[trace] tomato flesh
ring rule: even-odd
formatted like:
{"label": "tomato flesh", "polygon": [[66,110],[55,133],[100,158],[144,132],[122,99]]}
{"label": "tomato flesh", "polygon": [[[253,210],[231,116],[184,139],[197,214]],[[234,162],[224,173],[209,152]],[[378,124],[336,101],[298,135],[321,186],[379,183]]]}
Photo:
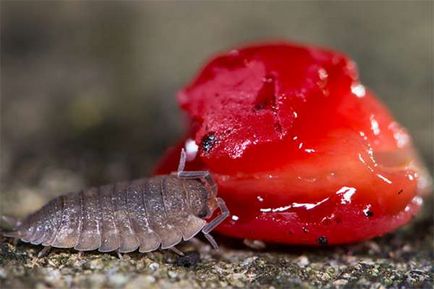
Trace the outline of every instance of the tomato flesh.
{"label": "tomato flesh", "polygon": [[[218,183],[219,195],[226,201],[232,216],[216,230],[230,236],[290,244],[336,244],[354,242],[384,234],[406,223],[419,209],[422,203],[421,194],[428,189],[429,180],[414,151],[409,134],[393,118],[384,106],[359,81],[355,64],[343,54],[328,50],[282,42],[250,46],[219,55],[208,63],[193,82],[178,93],[178,101],[190,118],[190,128],[187,138],[193,139],[199,146],[198,156],[186,169],[208,169]],[[156,173],[166,173],[176,168],[180,148],[185,144],[183,139],[176,149],[172,149],[157,167]]]}

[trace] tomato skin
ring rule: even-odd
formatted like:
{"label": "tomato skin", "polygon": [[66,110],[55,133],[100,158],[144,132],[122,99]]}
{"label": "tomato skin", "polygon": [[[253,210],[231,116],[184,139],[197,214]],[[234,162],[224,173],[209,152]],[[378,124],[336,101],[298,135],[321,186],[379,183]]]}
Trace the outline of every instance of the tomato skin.
{"label": "tomato skin", "polygon": [[311,214],[321,214],[322,218],[315,220],[307,220],[303,218],[308,212],[298,212],[294,210],[283,213],[260,214],[243,221],[243,215],[239,217],[235,215],[236,222],[232,214],[232,220],[225,223],[218,228],[218,232],[230,236],[238,238],[257,239],[274,243],[291,244],[316,245],[326,245],[321,243],[320,238],[325,238],[328,245],[351,243],[368,239],[393,230],[407,223],[419,209],[420,205],[420,199],[416,199],[408,205],[408,211],[403,211],[393,216],[385,215],[376,217],[374,212],[373,217],[368,217],[362,213],[366,209],[361,206],[345,207],[336,207],[337,213],[322,214],[323,213],[313,210],[308,211]]}
{"label": "tomato skin", "polygon": [[[410,137],[372,93],[359,83],[356,65],[342,53],[284,42],[249,46],[217,56],[206,65],[195,80],[178,94],[179,102],[190,118],[190,130],[186,138],[191,138],[200,146],[196,160],[188,164],[187,169],[208,169],[218,183],[220,196],[225,200],[231,212],[231,218],[216,229],[221,233],[238,238],[258,239],[278,243],[319,245],[349,243],[384,234],[408,222],[417,212],[422,204],[421,195],[428,190],[430,180],[413,149]],[[172,151],[158,165],[156,173],[166,173],[176,168],[179,151],[183,144],[184,140]]]}

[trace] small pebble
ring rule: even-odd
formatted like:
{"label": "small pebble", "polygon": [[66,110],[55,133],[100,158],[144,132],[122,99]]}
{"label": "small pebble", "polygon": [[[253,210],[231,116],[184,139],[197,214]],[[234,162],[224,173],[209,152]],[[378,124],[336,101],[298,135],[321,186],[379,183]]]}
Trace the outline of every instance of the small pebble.
{"label": "small pebble", "polygon": [[305,256],[300,256],[297,260],[297,264],[298,266],[303,268],[305,267],[310,263],[308,258]]}
{"label": "small pebble", "polygon": [[168,271],[168,274],[169,278],[175,279],[177,277],[177,273],[173,271]]}
{"label": "small pebble", "polygon": [[406,253],[411,252],[412,252],[413,248],[409,245],[407,244],[402,247],[402,251]]}
{"label": "small pebble", "polygon": [[156,282],[156,281],[155,277],[151,276],[139,276],[131,280],[125,285],[124,289],[129,289],[148,288],[154,288],[152,284]]}
{"label": "small pebble", "polygon": [[5,279],[7,276],[7,275],[4,269],[2,268],[0,268],[0,277],[1,279]]}
{"label": "small pebble", "polygon": [[266,248],[266,244],[262,241],[259,240],[245,239],[244,238],[243,242],[247,247],[258,250],[264,249]]}
{"label": "small pebble", "polygon": [[244,261],[240,264],[244,267],[248,266],[255,261],[258,257],[256,256],[253,257],[249,257],[244,260]]}
{"label": "small pebble", "polygon": [[122,274],[118,273],[115,274],[109,277],[109,282],[115,287],[120,287],[124,285],[124,284],[128,282],[128,277]]}
{"label": "small pebble", "polygon": [[159,264],[155,262],[154,262],[150,264],[149,263],[149,268],[153,271],[155,271],[159,269]]}
{"label": "small pebble", "polygon": [[229,278],[229,282],[232,286],[237,287],[244,288],[245,286],[244,282],[242,282],[242,280],[245,276],[244,274],[240,273],[233,273],[235,274],[231,274],[228,278]]}
{"label": "small pebble", "polygon": [[377,254],[381,252],[381,248],[380,247],[377,243],[372,241],[368,241],[367,244],[369,248],[372,252],[373,253],[377,253]]}
{"label": "small pebble", "polygon": [[47,268],[45,271],[45,281],[49,282],[53,282],[60,279],[61,278],[61,274],[59,270],[50,268]]}
{"label": "small pebble", "polygon": [[333,283],[334,286],[343,286],[347,284],[348,282],[348,280],[342,279],[337,279],[339,280],[335,280]]}
{"label": "small pebble", "polygon": [[88,267],[91,269],[96,270],[94,269],[99,269],[103,268],[103,264],[101,260],[99,259],[93,259],[95,260],[91,260],[88,264]]}

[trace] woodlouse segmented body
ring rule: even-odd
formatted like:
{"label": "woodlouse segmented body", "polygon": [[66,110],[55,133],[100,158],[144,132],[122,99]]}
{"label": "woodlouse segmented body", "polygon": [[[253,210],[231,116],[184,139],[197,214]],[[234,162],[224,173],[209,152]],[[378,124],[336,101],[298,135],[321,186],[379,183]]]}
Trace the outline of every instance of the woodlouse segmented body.
{"label": "woodlouse segmented body", "polygon": [[[159,176],[87,189],[80,192],[67,194],[54,199],[40,209],[17,224],[13,231],[3,234],[8,237],[13,237],[35,245],[63,248],[73,248],[80,251],[98,250],[102,252],[118,251],[120,253],[127,253],[139,249],[140,252],[149,252],[160,248],[165,249],[171,248],[183,240],[189,240],[202,231],[214,247],[216,243],[208,233],[226,218],[229,213],[222,199],[216,197],[217,189],[207,172],[184,172],[185,152],[181,156],[180,166],[178,172],[171,175]],[[209,218],[218,206],[223,213],[208,223],[203,219]]]}

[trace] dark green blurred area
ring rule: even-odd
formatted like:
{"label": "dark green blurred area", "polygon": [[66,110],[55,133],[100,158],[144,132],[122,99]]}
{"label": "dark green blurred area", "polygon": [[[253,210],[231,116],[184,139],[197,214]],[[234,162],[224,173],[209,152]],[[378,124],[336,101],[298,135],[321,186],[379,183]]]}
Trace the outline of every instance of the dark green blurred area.
{"label": "dark green blurred area", "polygon": [[1,158],[2,196],[6,199],[24,187],[36,187],[43,199],[57,194],[59,190],[76,190],[85,185],[94,185],[148,175],[161,154],[183,134],[184,126],[175,98],[176,91],[190,80],[206,60],[214,53],[246,43],[274,39],[284,39],[324,46],[343,51],[351,56],[358,64],[362,81],[386,103],[400,122],[410,130],[426,162],[432,168],[433,128],[432,90],[433,86],[433,2],[378,1],[366,2],[152,2],[87,2],[1,1]]}

